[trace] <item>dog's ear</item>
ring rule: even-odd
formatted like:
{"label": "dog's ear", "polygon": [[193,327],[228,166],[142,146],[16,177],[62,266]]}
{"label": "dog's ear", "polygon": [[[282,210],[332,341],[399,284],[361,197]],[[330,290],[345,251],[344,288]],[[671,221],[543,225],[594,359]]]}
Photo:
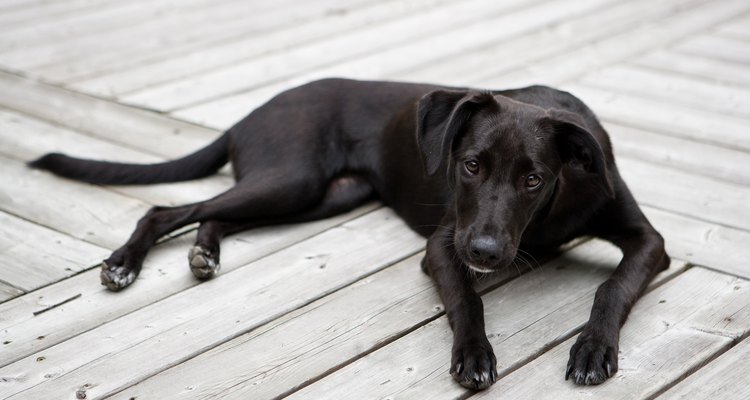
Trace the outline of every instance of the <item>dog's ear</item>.
{"label": "dog's ear", "polygon": [[474,91],[458,91],[439,90],[429,93],[420,99],[417,109],[417,142],[419,146],[423,165],[427,175],[434,175],[443,161],[448,157],[453,142],[457,136],[465,127],[473,114],[482,106],[495,101],[491,93]]}
{"label": "dog's ear", "polygon": [[598,176],[601,188],[608,197],[613,198],[614,192],[605,157],[602,148],[589,130],[585,128],[585,124],[582,118],[576,114],[566,111],[553,109],[548,111],[543,123],[553,128],[555,142],[562,161],[573,165]]}

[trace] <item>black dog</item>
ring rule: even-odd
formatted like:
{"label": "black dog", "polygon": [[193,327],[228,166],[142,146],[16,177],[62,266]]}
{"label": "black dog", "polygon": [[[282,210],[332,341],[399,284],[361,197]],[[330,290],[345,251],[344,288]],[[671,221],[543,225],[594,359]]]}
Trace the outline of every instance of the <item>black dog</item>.
{"label": "black dog", "polygon": [[435,281],[454,333],[451,374],[461,385],[476,389],[486,388],[496,380],[496,359],[485,333],[482,301],[472,287],[467,270],[484,273],[508,267],[519,250],[549,249],[586,234],[606,239],[623,249],[623,258],[613,275],[597,289],[591,316],[571,351],[566,374],[580,384],[599,384],[617,372],[619,331],[632,306],[652,277],[670,264],[662,239],[639,209],[616,169],[608,136],[591,111],[579,100],[568,93],[541,86],[502,91],[481,91],[416,84],[329,79],[318,81],[284,92],[256,110],[207,147],[182,159],[153,165],[136,165],[74,159],[60,154],[49,154],[30,164],[62,176],[97,184],[142,184],[188,180],[210,175],[230,160],[234,167],[236,186],[211,200],[179,207],[154,207],[140,220],[129,241],[106,260],[101,275],[103,285],[118,291],[133,282],[147,253],[158,238],[184,225],[200,221],[196,244],[189,253],[192,272],[201,279],[213,276],[219,268],[219,242],[225,235],[263,225],[313,220],[348,211],[375,196],[391,207],[416,231],[429,238],[423,267]]}

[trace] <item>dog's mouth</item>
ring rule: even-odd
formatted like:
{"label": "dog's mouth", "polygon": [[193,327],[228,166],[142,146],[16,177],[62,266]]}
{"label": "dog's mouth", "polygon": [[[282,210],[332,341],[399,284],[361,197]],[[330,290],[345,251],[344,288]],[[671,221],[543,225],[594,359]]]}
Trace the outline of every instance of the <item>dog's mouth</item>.
{"label": "dog's mouth", "polygon": [[471,271],[482,274],[490,274],[508,268],[514,261],[516,257],[515,251],[512,257],[507,258],[503,257],[495,262],[486,263],[478,260],[474,260],[466,253],[464,249],[457,250],[457,255],[460,261]]}
{"label": "dog's mouth", "polygon": [[476,265],[471,263],[465,262],[464,263],[467,267],[473,271],[485,274],[494,272],[497,270]]}

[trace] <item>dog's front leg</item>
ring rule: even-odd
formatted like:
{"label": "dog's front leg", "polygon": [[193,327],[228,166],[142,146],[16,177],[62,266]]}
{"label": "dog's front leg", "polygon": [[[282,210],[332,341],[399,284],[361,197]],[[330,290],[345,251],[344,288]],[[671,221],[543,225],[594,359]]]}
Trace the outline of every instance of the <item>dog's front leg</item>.
{"label": "dog's front leg", "polygon": [[496,359],[485,332],[482,300],[473,288],[467,271],[455,253],[452,231],[449,227],[441,227],[428,239],[426,255],[423,261],[423,267],[430,275],[436,284],[440,296],[444,304],[447,316],[454,335],[450,373],[459,384],[470,389],[485,389],[495,382],[497,376]]}
{"label": "dog's front leg", "polygon": [[633,305],[651,280],[658,272],[667,268],[669,264],[669,258],[665,252],[663,238],[652,227],[632,200],[627,207],[622,207],[609,219],[610,225],[619,227],[616,232],[602,232],[598,234],[621,248],[624,256],[612,276],[598,288],[589,320],[571,350],[566,372],[566,380],[571,377],[577,384],[592,385],[600,384],[613,375],[618,369],[618,347],[620,328],[625,321]]}

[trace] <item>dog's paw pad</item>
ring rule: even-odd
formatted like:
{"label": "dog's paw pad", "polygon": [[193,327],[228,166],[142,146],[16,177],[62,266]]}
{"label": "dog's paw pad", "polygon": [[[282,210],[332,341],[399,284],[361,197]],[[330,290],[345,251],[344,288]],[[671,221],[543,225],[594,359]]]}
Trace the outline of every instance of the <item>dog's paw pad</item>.
{"label": "dog's paw pad", "polygon": [[212,252],[198,245],[191,247],[188,256],[189,262],[192,273],[199,279],[209,279],[215,276],[220,271],[220,265],[217,257],[214,256]]}
{"label": "dog's paw pad", "polygon": [[105,263],[102,263],[102,269],[100,275],[101,283],[110,290],[114,291],[118,291],[128,286],[133,283],[137,275],[132,269],[122,266],[114,265],[110,266]]}
{"label": "dog's paw pad", "polygon": [[582,334],[571,349],[570,356],[565,376],[566,380],[570,378],[577,384],[582,385],[597,385],[602,383],[615,374],[618,368],[617,361],[617,354],[616,345],[608,345],[605,340],[598,340]]}
{"label": "dog's paw pad", "polygon": [[475,390],[480,390],[485,389],[493,384],[497,380],[496,359],[488,343],[486,346],[468,346],[458,350],[454,351],[454,360],[452,364],[450,372],[455,381],[467,388]]}

